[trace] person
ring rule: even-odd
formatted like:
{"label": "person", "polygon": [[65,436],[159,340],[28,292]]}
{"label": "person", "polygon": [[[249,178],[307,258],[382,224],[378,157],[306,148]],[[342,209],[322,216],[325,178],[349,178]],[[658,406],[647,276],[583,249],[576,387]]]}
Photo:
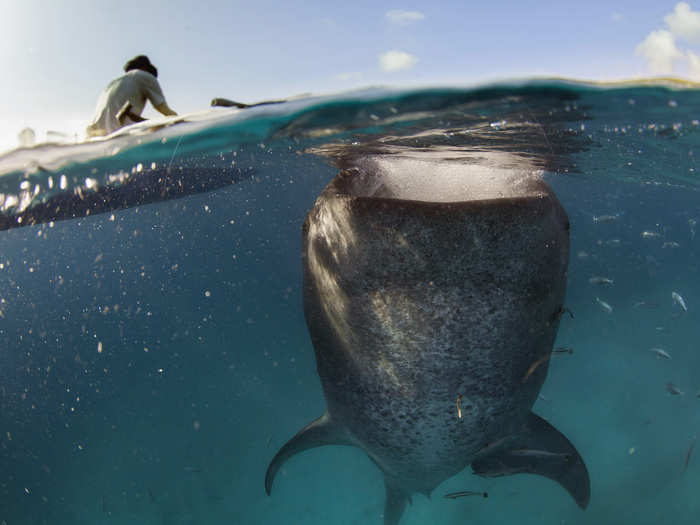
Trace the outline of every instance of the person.
{"label": "person", "polygon": [[158,112],[167,116],[178,114],[168,106],[157,78],[158,73],[156,68],[145,55],[139,55],[128,61],[124,67],[125,74],[109,83],[99,97],[95,114],[86,131],[87,138],[105,136],[128,124],[145,120],[140,116],[148,100]]}

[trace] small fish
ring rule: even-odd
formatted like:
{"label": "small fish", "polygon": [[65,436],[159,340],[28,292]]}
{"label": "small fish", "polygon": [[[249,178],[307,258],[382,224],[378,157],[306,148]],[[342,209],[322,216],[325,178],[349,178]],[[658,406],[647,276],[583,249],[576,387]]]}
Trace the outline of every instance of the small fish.
{"label": "small fish", "polygon": [[570,453],[564,453],[552,452],[544,450],[524,449],[517,449],[515,450],[510,450],[509,453],[511,455],[523,457],[557,458],[568,459],[573,455]]}
{"label": "small fish", "polygon": [[616,221],[618,217],[618,215],[601,215],[597,216],[593,216],[593,222],[596,223],[611,223]]}
{"label": "small fish", "polygon": [[683,310],[683,311],[688,312],[687,307],[685,302],[682,296],[676,292],[674,290],[671,295],[674,303],[679,305]]}
{"label": "small fish", "polygon": [[606,302],[601,300],[597,297],[596,298],[597,302],[600,306],[606,313],[610,314],[613,312],[613,308]]}
{"label": "small fish", "polygon": [[572,354],[573,352],[573,348],[569,347],[558,347],[554,349],[553,348],[552,353],[559,354]]}
{"label": "small fish", "polygon": [[669,360],[673,359],[672,358],[664,349],[658,348],[651,348],[650,351],[656,354],[657,358],[661,358]]}
{"label": "small fish", "polygon": [[567,307],[559,306],[552,316],[552,321],[556,321],[560,319],[565,313],[568,313],[572,320],[573,318],[574,320],[574,315],[572,311],[568,308]]}
{"label": "small fish", "polygon": [[190,466],[185,466],[184,468],[183,466],[183,471],[187,473],[198,473],[202,472],[202,469],[200,467]]}
{"label": "small fish", "polygon": [[642,238],[652,239],[659,238],[660,236],[661,235],[657,232],[647,231],[643,231],[641,234]]}
{"label": "small fish", "polygon": [[484,498],[488,498],[488,492],[466,491],[461,491],[459,492],[451,493],[444,495],[444,498],[449,499],[456,499],[461,497],[474,496],[480,496]]}
{"label": "small fish", "polygon": [[533,362],[521,380],[521,384],[525,383],[531,374],[536,370],[538,366],[545,362],[549,360],[552,354],[547,355],[542,357]]}
{"label": "small fish", "polygon": [[588,279],[590,284],[599,285],[612,285],[614,284],[614,280],[606,277],[598,276],[594,276]]}
{"label": "small fish", "polygon": [[480,470],[478,470],[472,466],[474,475],[475,474],[482,477],[492,478],[505,476],[522,473],[522,467],[516,467],[518,466],[510,467],[500,463],[494,464],[488,464],[485,466],[480,466]]}
{"label": "small fish", "polygon": [[668,241],[663,243],[662,248],[679,248],[680,246],[681,245],[677,242],[673,241]]}
{"label": "small fish", "polygon": [[690,458],[694,448],[697,438],[697,436],[695,436],[692,441],[686,455],[683,467],[681,473],[682,474],[685,472],[689,464]]}
{"label": "small fish", "polygon": [[458,395],[457,402],[456,400],[458,418],[461,419],[462,419],[462,415],[461,408],[460,404],[462,399],[462,394]]}
{"label": "small fish", "polygon": [[667,382],[666,387],[667,392],[672,395],[684,395],[682,391],[676,386],[672,383],[671,382]]}
{"label": "small fish", "polygon": [[156,503],[156,499],[151,489],[149,488],[148,487],[147,491],[149,498],[150,503]]}
{"label": "small fish", "polygon": [[521,432],[515,432],[515,433],[507,435],[491,443],[487,443],[477,452],[477,456],[485,454],[496,448],[500,447],[502,445],[507,441],[523,433]]}
{"label": "small fish", "polygon": [[595,242],[598,246],[619,247],[621,243],[620,239],[614,238],[615,239],[604,240],[606,241],[600,240],[600,239]]}
{"label": "small fish", "polygon": [[652,309],[660,308],[660,304],[656,302],[642,301],[638,301],[634,303],[634,307],[637,308],[644,307]]}

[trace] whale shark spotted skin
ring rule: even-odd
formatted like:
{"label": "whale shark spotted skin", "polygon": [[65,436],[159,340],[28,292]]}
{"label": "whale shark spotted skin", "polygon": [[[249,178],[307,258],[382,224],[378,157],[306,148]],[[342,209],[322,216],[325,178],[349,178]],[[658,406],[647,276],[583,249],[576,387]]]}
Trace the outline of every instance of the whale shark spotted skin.
{"label": "whale shark spotted skin", "polygon": [[354,160],[326,187],[307,216],[303,230],[303,279],[304,309],[328,410],[286,443],[269,464],[264,485],[268,494],[280,466],[297,453],[323,445],[350,445],[363,449],[384,474],[386,489],[384,525],[397,525],[413,492],[429,495],[437,485],[470,465],[477,475],[491,477],[521,473],[539,474],[560,483],[583,509],[589,503],[590,483],[584,462],[569,440],[531,410],[544,381],[564,304],[569,248],[568,216],[546,183],[529,171],[485,169],[466,163],[437,162],[429,158],[371,155]]}

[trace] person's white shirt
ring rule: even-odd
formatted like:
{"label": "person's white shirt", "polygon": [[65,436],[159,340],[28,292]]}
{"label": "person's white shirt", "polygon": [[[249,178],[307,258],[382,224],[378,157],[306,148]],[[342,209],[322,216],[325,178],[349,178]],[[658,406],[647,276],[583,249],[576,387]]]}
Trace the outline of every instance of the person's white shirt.
{"label": "person's white shirt", "polygon": [[[129,112],[140,116],[148,100],[154,107],[163,113],[162,108],[167,106],[162,90],[155,76],[145,71],[138,69],[132,69],[122,76],[110,82],[100,95],[94,117],[86,129],[87,138],[107,135],[122,127],[117,117],[118,113],[127,101],[131,104]],[[124,120],[124,125],[134,123],[127,115]]]}

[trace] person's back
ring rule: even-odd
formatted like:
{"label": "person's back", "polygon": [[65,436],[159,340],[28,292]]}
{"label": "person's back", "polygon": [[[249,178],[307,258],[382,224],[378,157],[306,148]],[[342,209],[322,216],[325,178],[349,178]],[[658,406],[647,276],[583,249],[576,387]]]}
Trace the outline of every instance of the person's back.
{"label": "person's back", "polygon": [[[86,130],[87,138],[107,135],[124,126],[138,121],[147,101],[150,100],[153,106],[160,112],[166,115],[176,115],[174,111],[168,107],[157,79],[157,70],[145,56],[141,55],[128,62],[124,67],[126,74],[110,82],[100,96],[98,102],[95,115]],[[127,104],[127,111],[122,111]]]}

